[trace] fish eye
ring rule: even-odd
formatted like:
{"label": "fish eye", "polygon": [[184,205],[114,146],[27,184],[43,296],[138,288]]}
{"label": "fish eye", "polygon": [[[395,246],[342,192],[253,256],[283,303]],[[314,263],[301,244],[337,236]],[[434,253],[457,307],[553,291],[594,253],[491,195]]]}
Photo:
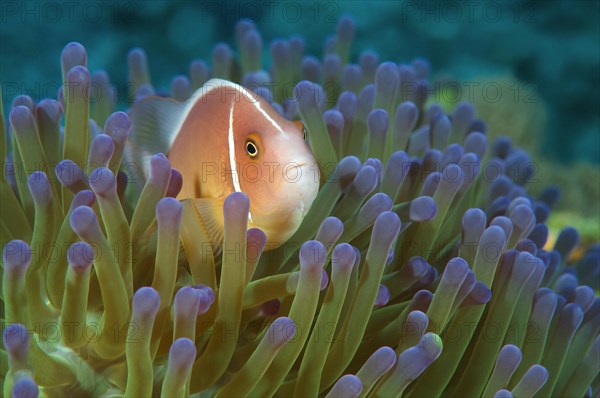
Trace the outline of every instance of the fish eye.
{"label": "fish eye", "polygon": [[247,140],[245,146],[247,154],[251,157],[256,157],[258,154],[258,147],[255,142],[251,140]]}

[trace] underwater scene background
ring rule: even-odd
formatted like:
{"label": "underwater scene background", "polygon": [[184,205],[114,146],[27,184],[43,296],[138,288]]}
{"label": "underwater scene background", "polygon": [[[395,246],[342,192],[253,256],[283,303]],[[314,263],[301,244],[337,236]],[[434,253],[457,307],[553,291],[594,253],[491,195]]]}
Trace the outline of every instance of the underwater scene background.
{"label": "underwater scene background", "polygon": [[[375,396],[598,397],[600,387],[600,1],[9,1],[0,3],[1,147],[3,162],[0,201],[2,261],[0,373],[2,396],[28,397],[139,396],[320,396],[343,397]],[[183,102],[212,77],[240,83],[289,120],[300,120],[320,171],[319,190],[310,210],[290,239],[271,248],[263,231],[248,226],[252,196],[236,191],[222,203],[222,231],[218,241],[212,241],[198,201],[177,199],[186,177],[161,153],[138,158],[131,147],[139,130],[132,109],[153,94]]]}

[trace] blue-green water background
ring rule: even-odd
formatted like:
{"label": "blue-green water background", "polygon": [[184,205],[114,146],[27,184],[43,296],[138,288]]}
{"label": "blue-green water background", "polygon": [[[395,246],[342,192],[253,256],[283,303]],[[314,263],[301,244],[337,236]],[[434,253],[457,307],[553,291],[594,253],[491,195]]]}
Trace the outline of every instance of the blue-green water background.
{"label": "blue-green water background", "polygon": [[[380,60],[409,61],[419,56],[429,59],[434,73],[465,81],[484,75],[511,75],[528,85],[535,101],[540,100],[547,106],[549,121],[542,137],[533,137],[547,156],[565,162],[580,160],[600,163],[600,3],[596,1],[366,1],[173,1],[4,1],[0,2],[0,75],[5,110],[16,94],[28,94],[37,99],[55,95],[60,79],[60,51],[69,41],[80,41],[87,49],[90,70],[106,69],[119,90],[120,99],[124,98],[127,75],[126,54],[131,47],[140,46],[147,50],[154,86],[166,88],[173,75],[187,73],[190,61],[197,58],[210,59],[211,50],[216,42],[224,41],[233,45],[234,24],[241,18],[247,17],[255,20],[266,42],[274,38],[299,34],[305,37],[307,44],[306,52],[321,56],[326,36],[334,33],[336,23],[343,14],[351,14],[357,24],[352,60],[357,61],[360,51],[369,48],[378,52]],[[268,60],[268,46],[264,46],[264,59]],[[505,131],[510,134],[510,119]]]}

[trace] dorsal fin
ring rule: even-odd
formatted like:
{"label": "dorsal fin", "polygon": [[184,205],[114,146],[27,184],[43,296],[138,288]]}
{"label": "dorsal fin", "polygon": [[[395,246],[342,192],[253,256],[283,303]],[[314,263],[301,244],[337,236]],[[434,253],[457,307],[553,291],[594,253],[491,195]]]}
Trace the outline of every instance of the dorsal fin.
{"label": "dorsal fin", "polygon": [[130,112],[130,116],[132,121],[132,129],[127,146],[127,153],[129,160],[137,164],[142,165],[145,177],[147,177],[150,157],[157,153],[167,154],[178,132],[177,129],[181,124],[181,119],[184,115],[186,107],[186,103],[182,103],[170,98],[164,98],[155,96],[145,98],[133,106]]}

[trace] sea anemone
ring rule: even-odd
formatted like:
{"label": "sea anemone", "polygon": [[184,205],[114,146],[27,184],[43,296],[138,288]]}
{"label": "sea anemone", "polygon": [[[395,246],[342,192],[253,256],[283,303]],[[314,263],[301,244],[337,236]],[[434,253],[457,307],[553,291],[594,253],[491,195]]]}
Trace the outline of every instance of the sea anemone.
{"label": "sea anemone", "polygon": [[[1,184],[2,312],[3,345],[0,354],[4,396],[123,396],[328,396],[332,397],[397,396],[583,397],[599,394],[600,300],[596,296],[600,266],[600,246],[592,246],[576,264],[568,261],[578,242],[577,230],[564,228],[553,247],[548,247],[546,220],[560,193],[550,187],[536,200],[525,190],[535,171],[529,155],[504,136],[488,143],[485,123],[477,118],[473,105],[461,102],[450,116],[429,100],[428,64],[420,58],[409,64],[381,63],[375,54],[366,50],[356,64],[349,63],[355,23],[349,18],[341,18],[334,38],[327,42],[323,61],[305,54],[302,38],[272,41],[269,71],[261,58],[263,39],[251,21],[240,21],[236,27],[237,53],[225,44],[215,45],[211,66],[199,59],[191,63],[189,76],[174,77],[169,95],[181,102],[212,76],[240,83],[264,97],[289,120],[302,119],[322,177],[319,193],[300,227],[288,241],[275,248],[265,247],[265,233],[247,227],[249,198],[241,191],[230,195],[223,204],[224,234],[221,246],[211,244],[191,213],[190,202],[176,200],[183,178],[163,154],[153,155],[148,164],[133,164],[126,151],[131,122],[127,112],[115,112],[113,90],[106,72],[89,73],[85,48],[70,42],[62,52],[63,86],[57,100],[16,97],[0,139],[5,176]],[[132,49],[128,57],[131,102],[156,94],[143,49]]]}

